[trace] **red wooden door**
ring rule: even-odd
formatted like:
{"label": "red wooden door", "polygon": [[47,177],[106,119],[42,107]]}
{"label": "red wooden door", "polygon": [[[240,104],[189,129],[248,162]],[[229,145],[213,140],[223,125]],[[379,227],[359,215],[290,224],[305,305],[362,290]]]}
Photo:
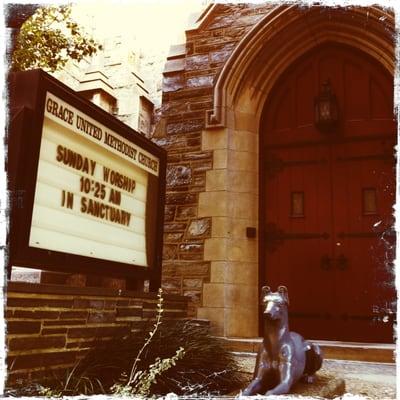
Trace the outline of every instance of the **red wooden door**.
{"label": "red wooden door", "polygon": [[[318,49],[301,60],[280,79],[270,100],[266,105],[261,130],[261,203],[262,237],[260,258],[264,264],[265,282],[274,287],[284,283],[288,288],[291,299],[290,312],[291,328],[310,338],[357,341],[392,342],[394,299],[393,259],[394,255],[394,238],[391,232],[395,188],[393,151],[396,129],[393,119],[393,81],[381,67],[364,55],[346,47],[331,46]],[[328,78],[339,102],[340,124],[334,132],[322,133],[314,127],[314,98]]]}

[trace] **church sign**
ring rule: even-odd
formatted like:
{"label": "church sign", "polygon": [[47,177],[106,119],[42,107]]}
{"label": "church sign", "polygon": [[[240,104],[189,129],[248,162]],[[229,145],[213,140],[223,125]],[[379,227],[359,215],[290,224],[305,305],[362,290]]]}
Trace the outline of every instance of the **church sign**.
{"label": "church sign", "polygon": [[19,203],[13,200],[11,231],[11,265],[33,267],[67,272],[98,273],[114,276],[159,279],[162,242],[163,208],[165,177],[165,152],[157,146],[91,103],[83,99],[58,81],[41,71],[13,74],[11,86],[11,126],[9,151],[12,192],[20,194]]}

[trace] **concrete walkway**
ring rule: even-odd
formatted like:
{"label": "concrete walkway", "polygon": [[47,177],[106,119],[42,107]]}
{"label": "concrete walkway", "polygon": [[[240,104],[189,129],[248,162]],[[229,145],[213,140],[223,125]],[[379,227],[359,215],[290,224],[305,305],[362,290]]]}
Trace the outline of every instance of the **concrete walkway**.
{"label": "concrete walkway", "polygon": [[[346,387],[346,393],[350,393],[356,395],[377,400],[396,399],[396,365],[391,363],[379,363],[343,360],[335,360],[329,359],[324,361],[320,374],[331,374],[338,378],[344,378]],[[249,374],[250,380],[255,364],[255,355],[251,353],[236,353],[238,363],[243,371]]]}

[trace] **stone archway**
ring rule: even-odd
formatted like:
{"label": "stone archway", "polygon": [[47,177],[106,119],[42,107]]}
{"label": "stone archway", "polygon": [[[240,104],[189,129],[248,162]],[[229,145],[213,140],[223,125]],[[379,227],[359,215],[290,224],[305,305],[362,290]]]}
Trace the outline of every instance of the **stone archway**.
{"label": "stone archway", "polygon": [[[206,192],[201,193],[199,199],[199,217],[212,217],[212,235],[205,243],[205,259],[212,262],[210,283],[203,284],[203,306],[198,311],[198,317],[210,319],[216,327],[216,333],[227,337],[254,337],[258,335],[258,239],[246,234],[248,228],[258,228],[259,178],[259,165],[258,132],[262,110],[272,88],[283,72],[299,57],[312,49],[325,43],[345,44],[361,50],[376,60],[393,75],[394,67],[394,20],[393,15],[377,7],[328,8],[324,7],[301,8],[297,6],[279,6],[268,13],[240,42],[224,66],[214,88],[214,108],[207,113],[207,125],[202,137],[202,150],[213,150],[213,169],[207,172],[206,183]],[[210,204],[214,205],[210,213]]]}

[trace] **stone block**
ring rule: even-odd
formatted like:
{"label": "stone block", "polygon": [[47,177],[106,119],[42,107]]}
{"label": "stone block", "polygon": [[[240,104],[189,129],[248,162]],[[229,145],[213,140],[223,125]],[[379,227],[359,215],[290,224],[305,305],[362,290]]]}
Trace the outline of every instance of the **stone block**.
{"label": "stone block", "polygon": [[209,320],[211,324],[210,332],[217,336],[224,336],[224,312],[225,312],[224,308],[220,307],[217,308],[199,307],[197,311],[197,318]]}
{"label": "stone block", "polygon": [[166,177],[167,187],[187,185],[191,183],[192,175],[190,167],[187,165],[171,165],[167,167]]}
{"label": "stone block", "polygon": [[11,281],[18,281],[34,283],[40,283],[42,278],[41,279],[42,271],[38,270],[35,270],[27,268],[19,267],[14,267],[13,265],[11,273]]}
{"label": "stone block", "polygon": [[213,238],[222,237],[227,238],[231,236],[231,229],[230,231],[231,222],[229,218],[227,217],[212,217],[212,236]]}
{"label": "stone block", "polygon": [[204,248],[204,246],[203,242],[186,242],[179,245],[179,251],[180,253],[184,252],[187,253],[191,253],[196,252],[194,253],[202,252]]}
{"label": "stone block", "polygon": [[64,351],[62,352],[54,352],[48,353],[32,354],[13,356],[8,356],[8,364],[13,366],[13,370],[29,369],[33,369],[36,367],[40,367],[49,366],[70,364],[76,362],[76,357],[78,353],[74,351]]}
{"label": "stone block", "polygon": [[[229,150],[245,151],[243,152],[258,153],[258,135],[248,130],[239,130],[237,129],[229,135]],[[252,118],[254,119],[254,115]]]}
{"label": "stone block", "polygon": [[209,262],[200,262],[178,261],[168,261],[163,263],[163,283],[165,279],[166,281],[166,277],[177,276],[198,276],[196,275],[204,276],[208,276],[209,270]]}
{"label": "stone block", "polygon": [[203,252],[199,252],[201,251],[197,252],[180,252],[179,255],[179,260],[194,261],[192,262],[204,260],[203,259]]}
{"label": "stone block", "polygon": [[201,290],[184,290],[183,293],[184,296],[189,298],[191,303],[198,305],[202,302],[201,301],[202,294]]}
{"label": "stone block", "polygon": [[225,307],[225,285],[220,283],[204,283],[203,288],[203,307]]}
{"label": "stone block", "polygon": [[89,299],[75,298],[73,301],[73,308],[75,309],[88,308],[90,300]]}
{"label": "stone block", "polygon": [[211,218],[204,218],[200,219],[192,220],[189,225],[187,233],[189,237],[201,237],[208,236],[211,230]]}
{"label": "stone block", "polygon": [[198,216],[197,215],[197,206],[178,206],[176,210],[176,219],[179,220],[184,220]]}
{"label": "stone block", "polygon": [[193,103],[190,105],[190,109],[193,110],[206,110],[211,109],[213,105],[213,101],[211,100],[204,100],[204,101]]}
{"label": "stone block", "polygon": [[189,88],[182,91],[178,91],[169,93],[163,93],[163,101],[173,101],[181,99],[191,99],[191,101],[196,101],[197,99],[198,98],[212,95],[212,87],[206,87],[202,88],[193,88],[191,89]]}
{"label": "stone block", "polygon": [[215,149],[213,153],[213,168],[216,169],[224,169],[228,168],[228,152],[226,149],[220,150],[222,149]]}
{"label": "stone block", "polygon": [[129,300],[125,299],[121,299],[117,300],[117,304],[116,302],[117,307],[126,306],[130,305],[129,304]]}
{"label": "stone block", "polygon": [[216,129],[214,130],[206,130],[202,132],[202,150],[206,150],[227,149],[228,147],[228,131],[225,129]]}
{"label": "stone block", "polygon": [[125,290],[126,288],[126,280],[124,279],[113,278],[107,277],[103,277],[101,280],[101,287],[108,288]]}
{"label": "stone block", "polygon": [[229,215],[233,218],[244,219],[257,220],[258,216],[258,198],[255,194],[247,193],[229,193]]}
{"label": "stone block", "polygon": [[48,335],[63,334],[67,333],[68,328],[64,327],[56,327],[54,328],[43,328],[41,331],[41,335]]}
{"label": "stone block", "polygon": [[228,308],[244,307],[247,308],[257,309],[258,301],[258,288],[256,285],[234,284],[225,284],[225,306]]}
{"label": "stone block", "polygon": [[117,300],[116,299],[114,300],[105,300],[104,303],[104,309],[115,309],[117,304]]}
{"label": "stone block", "polygon": [[8,345],[8,351],[14,351],[18,350],[19,351],[39,349],[61,348],[65,347],[66,339],[65,335],[58,335],[60,336],[33,337],[11,338]]}
{"label": "stone block", "polygon": [[212,159],[212,153],[208,151],[209,152],[196,152],[186,153],[182,154],[182,159],[185,161],[202,161],[206,160],[207,161]]}
{"label": "stone block", "polygon": [[168,294],[168,293],[173,294],[181,294],[182,286],[182,278],[178,277],[173,277],[175,278],[170,277],[166,277],[163,279],[162,286],[163,290]]}
{"label": "stone block", "polygon": [[[243,193],[258,193],[258,174],[253,172],[241,171],[229,171],[228,176],[227,183],[228,181],[229,190],[233,192]],[[207,186],[208,184],[208,178],[207,180]]]}
{"label": "stone block", "polygon": [[221,191],[225,190],[230,189],[230,182],[228,179],[228,175],[227,170],[221,169],[217,170],[211,170],[206,172],[206,191],[212,192],[213,191]]}
{"label": "stone block", "polygon": [[209,60],[208,54],[199,54],[201,55],[197,55],[186,57],[186,71],[196,70],[207,69]]}
{"label": "stone block", "polygon": [[202,192],[205,191],[206,179],[205,172],[199,172],[195,174],[194,174],[193,178],[192,185],[189,190],[192,191]]}
{"label": "stone block", "polygon": [[169,222],[173,221],[175,217],[175,213],[176,207],[174,206],[166,206],[165,209],[164,216],[164,220],[165,222]]}
{"label": "stone block", "polygon": [[200,76],[188,78],[186,82],[187,87],[192,88],[209,87],[213,87],[214,75],[206,75],[204,76]]}
{"label": "stone block", "polygon": [[236,337],[253,338],[258,336],[258,308],[254,307],[254,306],[250,308],[241,306],[237,306],[233,308],[227,308],[225,311],[225,330],[226,336],[231,337]]}
{"label": "stone block", "polygon": [[89,315],[87,323],[110,323],[115,322],[116,318],[116,312],[107,312],[101,311],[103,312],[91,312]]}
{"label": "stone block", "polygon": [[60,308],[71,308],[73,301],[68,299],[42,298],[37,297],[37,298],[24,297],[18,298],[20,297],[9,297],[7,301],[7,307],[37,307]]}
{"label": "stone block", "polygon": [[200,137],[196,138],[187,138],[186,145],[187,143],[187,149],[188,151],[192,151],[199,150],[201,145],[201,141]]}
{"label": "stone block", "polygon": [[235,129],[240,130],[251,132],[257,132],[258,130],[258,122],[256,117],[255,119],[254,113],[250,112],[249,113],[241,112],[239,112],[239,111],[235,113]]}
{"label": "stone block", "polygon": [[233,48],[232,45],[229,45],[229,48],[225,47],[224,49],[218,51],[214,51],[210,53],[210,62],[215,63],[222,63],[226,61],[229,57],[232,52]]}
{"label": "stone block", "polygon": [[163,249],[163,256],[162,254],[163,260],[171,260],[175,259],[177,252],[177,245],[168,244],[164,244]]}
{"label": "stone block", "polygon": [[167,60],[165,64],[163,72],[164,74],[169,73],[174,73],[184,71],[185,67],[185,59],[174,59],[170,60]]}
{"label": "stone block", "polygon": [[88,315],[88,312],[86,311],[64,311],[60,313],[60,319],[86,319]]}
{"label": "stone block", "polygon": [[203,284],[203,280],[200,278],[192,278],[190,279],[183,279],[183,287],[184,291],[188,289],[190,290],[197,289],[201,289]]}
{"label": "stone block", "polygon": [[167,135],[170,135],[179,134],[197,131],[201,131],[203,129],[204,125],[204,119],[189,119],[189,120],[178,122],[172,123],[168,123],[166,129]]}
{"label": "stone block", "polygon": [[211,262],[211,268],[210,283],[225,283],[226,281],[226,270],[228,266],[228,263],[224,261],[213,261],[215,262]]}
{"label": "stone block", "polygon": [[251,285],[257,287],[258,283],[258,263],[241,262],[225,261],[215,261],[211,263],[211,274],[210,281],[214,283],[220,283],[240,285]]}
{"label": "stone block", "polygon": [[163,82],[163,92],[167,93],[168,92],[174,92],[184,88],[185,86],[185,80],[183,75],[181,74],[177,74],[179,75],[165,76],[164,75]]}
{"label": "stone block", "polygon": [[43,321],[43,325],[46,326],[68,326],[85,325],[86,323],[86,319],[78,319],[76,320],[59,320]]}
{"label": "stone block", "polygon": [[7,333],[10,334],[21,334],[40,333],[41,323],[40,321],[9,321],[7,324]]}
{"label": "stone block", "polygon": [[171,59],[184,56],[186,52],[186,44],[184,43],[182,44],[175,44],[170,46],[167,59]]}
{"label": "stone block", "polygon": [[103,309],[104,307],[104,300],[97,300],[91,299],[90,298],[88,307],[90,308],[97,309]]}
{"label": "stone block", "polygon": [[12,317],[16,318],[35,319],[57,319],[59,316],[59,311],[49,311],[35,310],[31,310],[15,309]]}
{"label": "stone block", "polygon": [[228,169],[234,171],[245,171],[254,172],[254,173],[258,171],[258,153],[254,152],[243,151],[235,150],[230,150],[228,156]]}
{"label": "stone block", "polygon": [[171,135],[167,137],[165,137],[154,139],[154,142],[158,145],[162,147],[167,150],[171,150],[175,151],[179,149],[183,149],[186,148],[187,144],[187,138],[184,136],[177,134],[179,135]]}
{"label": "stone block", "polygon": [[211,261],[221,261],[226,260],[228,254],[229,244],[228,239],[222,238],[211,238],[205,240],[204,253],[204,259]]}
{"label": "stone block", "polygon": [[170,232],[185,231],[186,229],[187,224],[185,223],[170,223],[164,225],[164,232]]}
{"label": "stone block", "polygon": [[229,250],[228,253],[228,261],[254,262],[258,262],[258,247],[257,249],[258,244],[256,241],[245,239],[230,239],[227,245]]}
{"label": "stone block", "polygon": [[88,327],[82,327],[70,328],[68,332],[68,338],[82,338],[105,337],[121,335],[128,333],[129,327],[125,325],[116,325],[112,326]]}
{"label": "stone block", "polygon": [[228,193],[220,191],[222,192],[204,192],[199,194],[198,216],[201,217],[226,216],[228,216]]}
{"label": "stone block", "polygon": [[164,234],[164,243],[168,244],[169,243],[177,243],[181,241],[183,237],[183,232],[180,232],[176,233],[168,233]]}
{"label": "stone block", "polygon": [[193,204],[197,202],[197,195],[194,193],[167,193],[166,196],[166,204],[179,205]]}
{"label": "stone block", "polygon": [[212,167],[212,161],[210,160],[204,160],[201,162],[192,162],[192,168],[194,173],[200,173],[205,172],[211,169]]}
{"label": "stone block", "polygon": [[225,270],[225,282],[227,283],[248,285],[252,285],[257,287],[258,283],[258,262],[235,262],[231,261],[227,263],[227,267]]}

